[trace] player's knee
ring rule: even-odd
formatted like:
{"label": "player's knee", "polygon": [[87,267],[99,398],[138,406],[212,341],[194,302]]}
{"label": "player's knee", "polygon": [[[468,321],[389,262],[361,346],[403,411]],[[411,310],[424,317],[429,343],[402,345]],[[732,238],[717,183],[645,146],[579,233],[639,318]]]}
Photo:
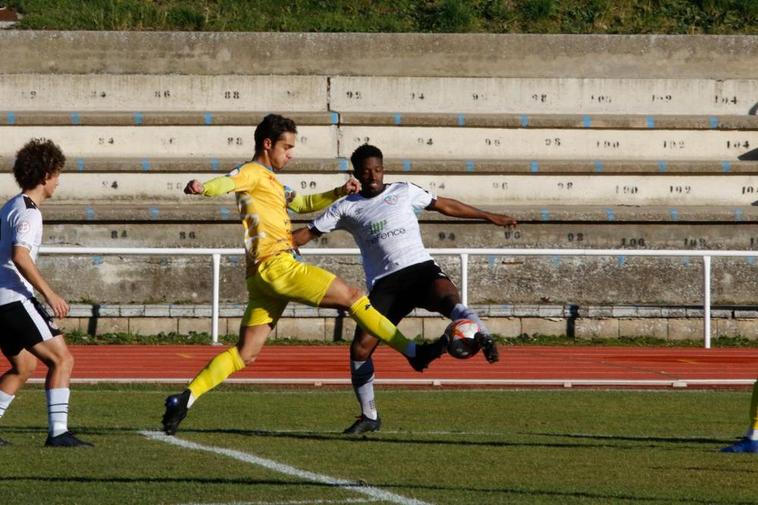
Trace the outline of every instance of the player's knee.
{"label": "player's knee", "polygon": [[364,361],[370,358],[376,345],[373,339],[368,335],[359,331],[357,331],[350,348],[350,355],[352,360],[357,361]]}
{"label": "player's knee", "polygon": [[66,371],[69,375],[73,371],[74,365],[74,358],[72,354],[67,350],[60,356],[59,365],[61,369]]}
{"label": "player's knee", "polygon": [[345,284],[344,291],[341,303],[344,307],[342,308],[345,310],[349,310],[352,305],[359,299],[364,295],[363,291],[356,287]]}
{"label": "player's knee", "polygon": [[30,356],[29,359],[24,359],[17,362],[14,367],[14,372],[24,381],[29,379],[36,369],[38,360],[32,356]]}
{"label": "player's knee", "polygon": [[246,366],[249,365],[254,362],[257,357],[257,353],[245,352],[242,350],[239,351],[240,357]]}

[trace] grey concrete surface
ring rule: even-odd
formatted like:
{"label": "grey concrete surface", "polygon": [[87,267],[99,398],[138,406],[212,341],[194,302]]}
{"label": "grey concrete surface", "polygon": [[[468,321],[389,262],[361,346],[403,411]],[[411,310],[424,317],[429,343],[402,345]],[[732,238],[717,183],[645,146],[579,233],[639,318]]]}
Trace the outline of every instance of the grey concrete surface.
{"label": "grey concrete surface", "polygon": [[438,76],[531,77],[698,78],[733,79],[756,78],[758,70],[758,36],[662,36],[486,34],[368,34],[261,33],[0,31],[0,73],[119,74],[236,74]]}
{"label": "grey concrete surface", "polygon": [[[702,261],[695,250],[693,256],[685,258],[645,258],[618,256],[606,258],[488,256],[471,258],[469,262],[469,299],[471,303],[524,304],[534,303],[569,304],[626,304],[671,305],[702,303]],[[40,259],[40,267],[54,286],[73,300],[86,300],[110,303],[208,303],[211,295],[210,258],[180,257],[96,256],[53,258],[45,256]],[[758,267],[754,258],[713,258],[713,304],[752,305],[758,284]],[[225,258],[222,262],[221,301],[242,303],[246,300],[243,262],[241,256]],[[363,273],[358,259],[350,256],[307,260],[331,270],[358,286],[363,285]],[[454,257],[439,257],[438,262],[456,282],[460,282],[460,261]]]}
{"label": "grey concrete surface", "polygon": [[[610,174],[621,175],[672,175],[676,174],[707,175],[758,174],[758,161],[694,160],[665,161],[661,160],[509,160],[411,160],[384,157],[385,174],[489,174],[512,175],[524,174],[541,175],[547,174],[588,175],[601,176]],[[226,173],[245,160],[238,158],[88,158],[68,156],[65,173],[116,173],[123,172],[146,173],[201,173],[208,177]],[[353,170],[348,159],[342,158],[321,159],[296,157],[286,167],[284,174],[337,173]],[[0,157],[0,173],[12,171],[14,159],[10,157]]]}
{"label": "grey concrete surface", "polygon": [[[484,209],[513,216],[521,223],[644,223],[716,224],[743,224],[758,222],[758,207],[712,206],[685,206],[679,207],[657,206],[608,206],[558,205],[536,206],[503,204],[483,206],[473,199],[470,203]],[[118,202],[96,201],[77,203],[46,202],[43,212],[48,222],[75,223],[174,223],[178,222],[211,223],[238,223],[238,212],[233,201],[223,199],[212,201],[199,199],[185,204],[156,201],[128,202]],[[423,212],[420,217],[424,221],[439,222],[452,222],[449,218],[434,212]],[[309,215],[297,215],[292,218],[298,222],[313,217]]]}
{"label": "grey concrete surface", "polygon": [[[405,113],[367,112],[303,112],[281,109],[280,113],[292,119],[300,126],[324,125],[375,126],[477,127],[482,128],[533,128],[554,129],[558,128],[601,129],[730,130],[745,130],[758,128],[758,115],[697,115],[690,113],[686,115],[647,115],[640,112],[625,114],[581,114],[575,109],[566,114],[518,114],[497,112],[465,114],[457,113]],[[180,111],[115,112],[104,109],[94,111],[77,112],[45,110],[35,111],[10,111],[0,112],[0,126],[256,126],[267,112],[251,111],[202,112]]]}
{"label": "grey concrete surface", "polygon": [[[437,196],[457,199],[481,206],[529,205],[534,206],[557,205],[592,206],[721,206],[750,207],[758,197],[758,177],[752,174],[708,175],[629,175],[607,174],[602,176],[577,174],[555,175],[438,174],[408,173],[385,175],[385,182],[405,181],[413,183]],[[202,173],[81,173],[73,172],[62,178],[55,196],[58,203],[71,203],[160,202],[178,204],[199,203],[203,198],[183,194],[183,189],[190,179],[208,180],[212,177]],[[342,185],[348,177],[346,173],[325,174],[321,173],[303,174],[282,172],[278,177],[282,184],[302,193],[321,193]],[[12,174],[0,172],[0,198],[7,199],[18,192]],[[234,196],[230,194],[215,199],[233,206]]]}

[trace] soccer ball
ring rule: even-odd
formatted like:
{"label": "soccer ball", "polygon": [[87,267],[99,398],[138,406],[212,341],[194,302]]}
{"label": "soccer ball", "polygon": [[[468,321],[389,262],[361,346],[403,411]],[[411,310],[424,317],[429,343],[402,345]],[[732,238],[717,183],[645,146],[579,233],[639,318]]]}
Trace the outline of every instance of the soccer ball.
{"label": "soccer ball", "polygon": [[479,326],[473,321],[466,319],[461,319],[451,322],[444,332],[448,339],[447,351],[453,357],[459,359],[467,359],[473,356],[479,351],[480,347],[475,338],[476,333],[480,331]]}

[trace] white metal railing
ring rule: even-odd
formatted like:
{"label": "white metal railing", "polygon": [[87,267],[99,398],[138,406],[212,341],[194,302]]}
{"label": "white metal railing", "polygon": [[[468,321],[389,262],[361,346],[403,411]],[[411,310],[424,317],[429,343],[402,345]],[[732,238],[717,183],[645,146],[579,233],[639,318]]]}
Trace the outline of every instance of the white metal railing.
{"label": "white metal railing", "polygon": [[[651,250],[629,249],[537,249],[495,248],[479,249],[429,248],[428,252],[434,256],[459,256],[461,261],[461,297],[464,304],[468,304],[468,256],[635,256],[658,257],[699,257],[703,258],[704,312],[704,348],[711,348],[711,257],[758,257],[758,251],[716,250]],[[220,261],[222,256],[238,256],[246,254],[243,249],[229,248],[123,248],[95,247],[66,247],[44,246],[39,249],[42,254],[70,255],[130,255],[173,256],[211,256],[213,289],[212,300],[212,338],[214,344],[218,342],[219,297]],[[300,251],[303,256],[330,255],[360,255],[358,248],[305,248]]]}

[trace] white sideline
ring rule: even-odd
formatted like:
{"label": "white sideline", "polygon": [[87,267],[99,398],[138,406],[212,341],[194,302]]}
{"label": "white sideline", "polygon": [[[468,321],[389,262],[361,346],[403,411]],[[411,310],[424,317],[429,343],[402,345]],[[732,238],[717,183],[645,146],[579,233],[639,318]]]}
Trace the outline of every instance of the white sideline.
{"label": "white sideline", "polygon": [[378,499],[355,499],[333,500],[317,500],[305,500],[269,502],[260,501],[250,502],[218,502],[210,503],[196,502],[181,504],[179,505],[329,505],[333,504],[337,505],[348,504],[352,504],[375,503],[379,501]]}
{"label": "white sideline", "polygon": [[384,501],[404,505],[432,505],[427,502],[401,496],[375,487],[364,485],[359,482],[340,479],[300,469],[268,459],[240,451],[221,447],[207,446],[170,436],[154,431],[140,431],[139,433],[149,439],[166,443],[189,449],[204,451],[226,456],[241,461],[266,468],[276,472],[309,481],[321,483],[345,489],[359,493]]}

